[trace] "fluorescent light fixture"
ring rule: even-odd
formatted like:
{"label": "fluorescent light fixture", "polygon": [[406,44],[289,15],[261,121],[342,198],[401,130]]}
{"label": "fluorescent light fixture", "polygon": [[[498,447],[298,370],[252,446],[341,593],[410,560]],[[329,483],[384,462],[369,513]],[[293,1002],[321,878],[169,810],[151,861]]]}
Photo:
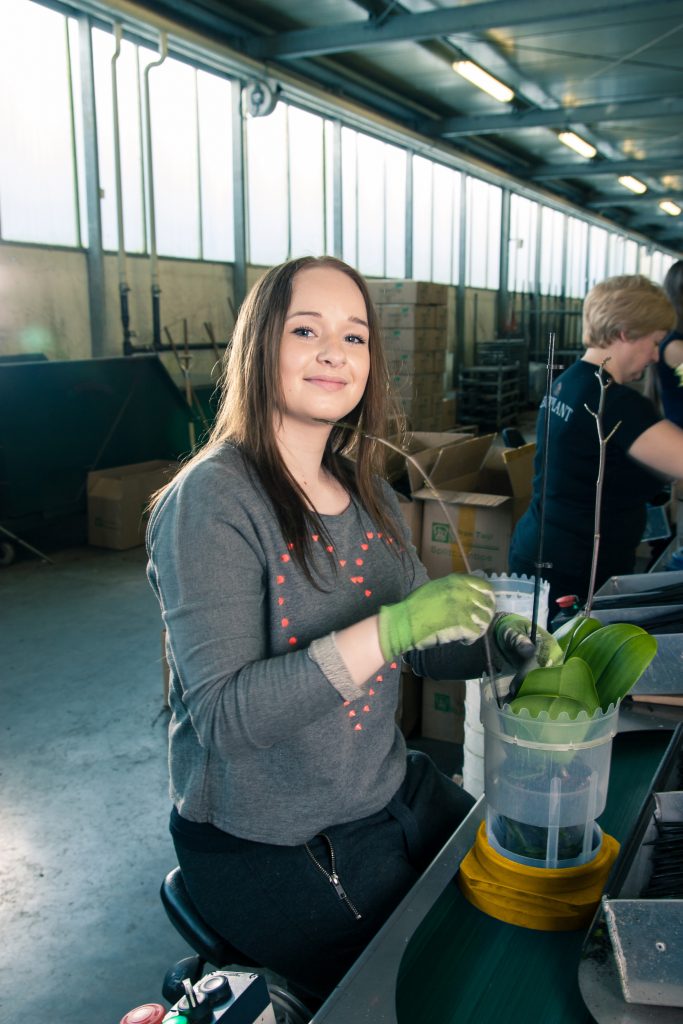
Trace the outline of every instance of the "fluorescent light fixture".
{"label": "fluorescent light fixture", "polygon": [[514,97],[514,92],[476,64],[467,60],[455,61],[452,66],[455,71],[480,89],[501,102],[506,103],[511,101]]}
{"label": "fluorescent light fixture", "polygon": [[585,158],[592,158],[596,155],[597,151],[595,147],[571,131],[560,131],[558,135],[559,140],[566,146]]}
{"label": "fluorescent light fixture", "polygon": [[618,177],[619,183],[624,187],[637,194],[644,194],[647,190],[647,186],[636,178],[627,175]]}
{"label": "fluorescent light fixture", "polygon": [[672,216],[677,216],[681,214],[681,208],[677,204],[670,200],[663,200],[658,203],[660,209],[664,212]]}

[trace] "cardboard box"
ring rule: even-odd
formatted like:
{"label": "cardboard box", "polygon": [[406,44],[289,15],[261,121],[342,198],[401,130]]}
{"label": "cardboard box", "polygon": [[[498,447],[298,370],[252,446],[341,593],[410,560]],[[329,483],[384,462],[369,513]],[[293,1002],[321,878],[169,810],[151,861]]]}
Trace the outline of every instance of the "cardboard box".
{"label": "cardboard box", "polygon": [[385,349],[388,355],[396,351],[405,352],[432,351],[446,350],[446,335],[444,331],[433,328],[391,327],[383,326],[382,331]]}
{"label": "cardboard box", "polygon": [[389,377],[393,393],[401,398],[419,398],[425,396],[442,398],[445,392],[445,380],[443,374],[431,373],[395,374]]}
{"label": "cardboard box", "polygon": [[429,304],[445,304],[448,300],[448,285],[431,282],[400,279],[376,279],[367,282],[371,298],[374,303]]}
{"label": "cardboard box", "polygon": [[[441,353],[430,351],[423,352],[417,351],[397,351],[387,352],[387,360],[389,371],[392,376],[403,375],[442,373],[445,369],[445,351]],[[437,359],[441,355],[444,359]]]}
{"label": "cardboard box", "polygon": [[165,460],[153,460],[145,462],[90,472],[87,478],[88,543],[95,546],[124,550],[143,544],[147,518],[147,505],[152,494],[167,483],[179,468],[179,463]]}
{"label": "cardboard box", "polygon": [[465,692],[465,680],[433,680],[425,678],[422,681],[422,710],[421,735],[425,738],[447,741],[460,744],[464,744]]}
{"label": "cardboard box", "polygon": [[377,307],[381,325],[386,328],[397,328],[432,329],[445,330],[447,322],[447,306],[407,304],[385,304]]}
{"label": "cardboard box", "polygon": [[418,465],[419,469],[398,452],[390,451],[387,460],[387,478],[392,482],[400,482],[404,477],[411,493],[424,486],[423,472],[430,473],[431,469],[439,461],[443,449],[471,439],[471,435],[466,433],[444,432],[426,432],[414,431],[404,438],[395,436],[387,439],[410,455]]}
{"label": "cardboard box", "polygon": [[[420,550],[421,559],[431,578],[436,578],[455,572],[480,569],[487,573],[507,571],[509,544],[513,526],[529,503],[532,487],[535,445],[529,444],[511,450],[494,445],[495,433],[466,440],[443,449],[438,460],[429,471],[435,492],[425,487],[413,491],[413,498],[424,502],[422,538]],[[467,560],[467,566],[454,534],[454,524]]]}

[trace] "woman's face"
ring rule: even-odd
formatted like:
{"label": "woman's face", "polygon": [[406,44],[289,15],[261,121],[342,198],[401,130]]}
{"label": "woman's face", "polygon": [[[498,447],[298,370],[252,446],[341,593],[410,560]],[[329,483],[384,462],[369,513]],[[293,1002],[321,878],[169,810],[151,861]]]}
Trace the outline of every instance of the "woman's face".
{"label": "woman's face", "polygon": [[618,383],[627,383],[640,380],[648,366],[659,361],[659,345],[666,335],[665,331],[655,331],[632,340],[628,339],[623,332],[618,339],[609,346],[608,354],[615,359],[607,364],[607,369]]}
{"label": "woman's face", "polygon": [[370,370],[369,335],[366,306],[362,294],[352,279],[341,271],[328,267],[311,267],[299,271],[293,279],[291,302],[286,315],[280,346],[279,365],[281,386],[285,405],[283,419],[311,424],[321,420],[336,421],[346,417],[362,399]]}

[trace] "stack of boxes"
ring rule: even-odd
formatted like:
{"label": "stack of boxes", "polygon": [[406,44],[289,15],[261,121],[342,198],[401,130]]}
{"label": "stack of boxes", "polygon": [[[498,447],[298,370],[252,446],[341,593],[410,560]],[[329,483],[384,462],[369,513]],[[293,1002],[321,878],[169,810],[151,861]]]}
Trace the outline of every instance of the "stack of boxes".
{"label": "stack of boxes", "polygon": [[368,281],[370,295],[378,311],[393,388],[401,404],[409,430],[438,431],[453,428],[456,418],[455,393],[452,389],[452,340],[454,325],[454,289],[446,285],[410,280],[391,279]]}

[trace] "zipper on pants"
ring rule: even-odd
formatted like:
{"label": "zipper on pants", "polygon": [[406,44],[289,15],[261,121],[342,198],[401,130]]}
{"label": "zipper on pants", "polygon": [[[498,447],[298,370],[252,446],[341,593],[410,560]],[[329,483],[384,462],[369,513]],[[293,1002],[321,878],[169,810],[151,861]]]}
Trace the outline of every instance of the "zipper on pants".
{"label": "zipper on pants", "polygon": [[334,849],[328,835],[324,833],[320,833],[320,837],[325,841],[329,849],[331,868],[331,872],[328,872],[317,859],[309,847],[308,843],[303,844],[307,853],[315,866],[318,870],[328,881],[333,887],[339,899],[345,903],[354,916],[356,920],[361,920],[362,916],[348,896],[342,885],[336,870],[336,861]]}

